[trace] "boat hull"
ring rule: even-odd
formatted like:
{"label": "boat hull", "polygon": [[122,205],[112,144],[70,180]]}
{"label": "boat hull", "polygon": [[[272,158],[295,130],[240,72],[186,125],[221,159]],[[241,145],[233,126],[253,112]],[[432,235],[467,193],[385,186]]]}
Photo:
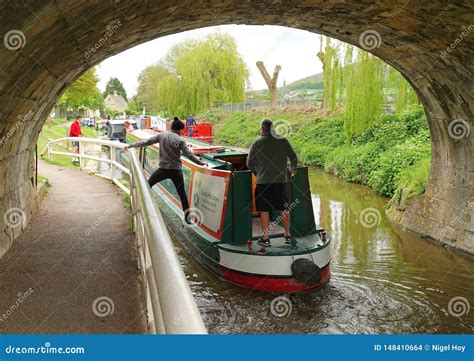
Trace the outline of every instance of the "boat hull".
{"label": "boat hull", "polygon": [[320,287],[329,281],[330,277],[330,272],[329,263],[321,269],[321,278],[319,283],[312,285],[305,284],[299,281],[294,277],[284,277],[286,276],[278,277],[267,275],[260,275],[248,274],[225,268],[226,267],[221,267],[220,274],[223,278],[232,283],[243,287],[265,292],[286,293],[293,293],[309,291]]}
{"label": "boat hull", "polygon": [[[251,273],[228,267],[222,263],[232,263],[234,267],[239,268],[239,262],[229,259],[227,253],[219,248],[219,242],[211,242],[204,236],[199,233],[199,227],[195,225],[190,226],[183,224],[181,213],[176,204],[167,199],[168,195],[158,187],[153,188],[156,200],[173,236],[183,247],[189,255],[195,259],[202,265],[223,279],[238,286],[258,291],[278,293],[294,293],[305,292],[317,289],[330,280],[329,253],[329,241],[323,248],[310,253],[282,256],[280,260],[276,260],[274,256],[266,256],[261,247],[255,247],[255,253],[248,255],[236,255],[243,267],[249,257],[260,257],[261,273]],[[301,282],[291,274],[290,262],[298,258],[306,258],[316,260],[321,270],[321,277],[319,283],[310,285]],[[265,272],[265,263],[275,261],[280,267],[271,267],[271,272]],[[252,259],[252,264],[257,264]]]}
{"label": "boat hull", "polygon": [[[195,154],[199,154],[207,166],[199,166],[185,157],[181,157],[185,190],[188,197],[192,218],[196,222],[190,225],[183,223],[183,213],[179,197],[171,180],[164,180],[152,188],[156,202],[167,222],[170,231],[192,257],[225,280],[237,285],[254,290],[283,293],[302,292],[317,288],[329,280],[330,243],[323,229],[317,227],[314,220],[307,168],[301,166],[296,174],[289,182],[289,193],[288,208],[290,212],[290,230],[293,236],[293,244],[286,244],[283,236],[285,231],[281,223],[281,216],[277,211],[270,215],[272,220],[269,230],[271,247],[261,247],[256,240],[263,235],[260,219],[257,212],[254,192],[255,186],[255,176],[246,167],[246,153],[203,143],[188,138],[187,142]],[[155,144],[142,149],[139,154],[145,173],[152,172],[159,166],[159,147]],[[128,140],[135,141],[151,137],[152,132],[137,132],[128,135]]]}

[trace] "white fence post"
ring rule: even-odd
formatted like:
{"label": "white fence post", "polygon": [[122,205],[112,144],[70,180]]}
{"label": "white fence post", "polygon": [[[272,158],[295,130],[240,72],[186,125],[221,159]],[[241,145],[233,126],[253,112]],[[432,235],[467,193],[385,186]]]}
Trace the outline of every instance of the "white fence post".
{"label": "white fence post", "polygon": [[111,175],[112,181],[115,181],[116,177],[115,164],[116,155],[115,153],[115,149],[114,147],[110,147],[110,151],[111,169]]}
{"label": "white fence post", "polygon": [[78,142],[79,146],[79,159],[80,169],[81,171],[84,167],[83,154],[84,156],[83,143],[80,141]]}

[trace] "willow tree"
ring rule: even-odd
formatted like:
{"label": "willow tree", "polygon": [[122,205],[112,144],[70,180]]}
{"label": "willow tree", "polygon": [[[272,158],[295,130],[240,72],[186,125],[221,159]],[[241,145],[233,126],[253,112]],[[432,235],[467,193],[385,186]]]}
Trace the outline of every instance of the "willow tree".
{"label": "willow tree", "polygon": [[[327,109],[330,111],[334,111],[338,105],[341,105],[344,89],[344,83],[341,60],[340,57],[340,48],[339,44],[333,45],[331,38],[327,37],[323,41],[323,37],[321,37],[320,45],[320,49],[317,55],[323,66],[323,81],[324,85],[322,107]],[[323,43],[325,43],[324,50],[323,49]]]}
{"label": "willow tree", "polygon": [[395,92],[395,112],[399,113],[418,102],[416,94],[402,75],[381,60],[360,49],[357,49],[350,45],[342,45],[327,37],[320,37],[320,50],[317,54],[323,66],[323,75],[324,89],[322,107],[331,111],[344,105],[344,124],[346,140],[350,142],[354,136],[359,135],[377,119],[382,113],[385,100],[384,89],[388,88]]}
{"label": "willow tree", "polygon": [[395,96],[394,103],[394,110],[395,114],[400,114],[411,106],[419,104],[419,101],[416,93],[405,78],[393,67],[389,67],[388,85],[393,92]]}
{"label": "willow tree", "polygon": [[346,140],[350,141],[355,136],[360,134],[374,122],[383,113],[384,93],[383,93],[386,64],[377,58],[364,51],[358,51],[356,60],[350,66],[347,71],[345,108],[344,113],[345,123],[345,132]]}
{"label": "willow tree", "polygon": [[139,84],[137,90],[137,99],[134,100],[135,104],[140,104],[143,106],[145,106],[147,111],[155,113],[160,110],[160,105],[158,101],[157,92],[157,86],[169,73],[165,67],[161,64],[155,64],[147,67],[140,72],[138,79]]}
{"label": "willow tree", "polygon": [[323,76],[323,93],[321,105],[321,108],[324,108],[326,106],[325,99],[325,95],[327,87],[326,61],[325,54],[323,51],[323,37],[321,34],[320,39],[320,48],[317,54],[317,56],[322,64]]}
{"label": "willow tree", "polygon": [[176,45],[172,50],[173,54],[167,54],[169,75],[159,83],[157,89],[159,101],[164,107],[167,113],[180,115],[193,114],[213,106],[217,102],[242,102],[245,98],[245,91],[249,76],[249,72],[244,61],[238,52],[236,43],[233,37],[224,33],[217,32],[209,35],[201,41],[185,42],[182,47]]}

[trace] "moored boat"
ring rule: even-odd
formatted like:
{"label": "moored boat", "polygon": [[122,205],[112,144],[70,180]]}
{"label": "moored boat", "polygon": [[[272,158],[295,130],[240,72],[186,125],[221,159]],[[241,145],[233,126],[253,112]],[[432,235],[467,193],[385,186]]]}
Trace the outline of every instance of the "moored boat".
{"label": "moored boat", "polygon": [[[255,207],[254,190],[255,178],[246,166],[247,153],[203,142],[193,138],[184,137],[193,153],[201,157],[206,166],[200,166],[182,156],[185,187],[195,221],[192,225],[182,224],[183,213],[177,193],[171,181],[166,180],[153,187],[155,197],[170,229],[193,257],[223,278],[237,285],[256,290],[283,293],[303,292],[319,287],[330,279],[330,242],[326,232],[315,224],[309,184],[307,167],[299,166],[296,175],[289,182],[290,227],[293,240],[292,244],[285,244],[283,230],[278,212],[273,213],[270,229],[271,248],[259,246],[256,241],[261,235],[260,219]],[[148,176],[159,167],[159,144],[140,148],[140,159]],[[144,129],[127,134],[127,143],[131,143],[151,137],[156,132]]]}

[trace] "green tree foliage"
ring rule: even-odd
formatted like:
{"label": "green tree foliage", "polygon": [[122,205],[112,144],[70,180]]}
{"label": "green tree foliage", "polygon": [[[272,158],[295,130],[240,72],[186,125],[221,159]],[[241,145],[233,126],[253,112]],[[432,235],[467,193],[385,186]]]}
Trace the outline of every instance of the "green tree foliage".
{"label": "green tree foliage", "polygon": [[140,100],[138,96],[139,95],[135,95],[130,98],[127,103],[128,103],[127,113],[136,115],[141,114],[143,107],[143,105]]}
{"label": "green tree foliage", "polygon": [[249,76],[249,72],[244,61],[238,52],[234,38],[227,34],[216,32],[199,41],[188,41],[174,46],[163,60],[162,65],[171,73],[158,83],[158,101],[168,115],[176,114],[183,116],[187,114],[193,114],[210,107],[216,102],[242,102],[245,98],[245,91]]}
{"label": "green tree foliage", "polygon": [[188,39],[172,46],[171,48],[160,62],[160,63],[169,73],[177,75],[176,64],[181,55],[185,54],[194,50],[198,46],[200,42],[195,39]]}
{"label": "green tree foliage", "polygon": [[258,135],[259,124],[265,116],[275,120],[284,118],[292,130],[288,138],[302,164],[322,166],[325,170],[351,182],[361,183],[370,186],[379,194],[390,197],[402,193],[405,200],[423,193],[427,184],[431,161],[431,144],[426,115],[421,107],[415,107],[401,116],[391,115],[382,115],[364,131],[359,135],[354,137],[350,145],[345,140],[344,127],[345,119],[343,115],[337,114],[327,117],[324,112],[301,112],[290,110],[283,113],[254,110],[246,112],[226,112],[221,109],[212,109],[198,115],[198,119],[205,119],[212,123],[216,143],[247,148]]}
{"label": "green tree foliage", "polygon": [[68,88],[63,94],[57,104],[61,106],[65,109],[71,109],[76,110],[80,107],[87,107],[95,109],[103,109],[104,105],[102,95],[97,87],[98,79],[94,68],[90,68],[75,81]]}
{"label": "green tree foliage", "polygon": [[384,89],[389,89],[395,96],[394,108],[395,114],[399,115],[408,110],[419,103],[416,94],[400,73],[381,60],[364,51],[349,45],[336,43],[328,37],[321,37],[318,56],[323,64],[323,80],[324,84],[323,107],[332,112],[344,105],[344,131],[346,142],[351,142],[354,138],[362,133],[383,114],[383,106],[385,102]]}
{"label": "green tree foliage", "polygon": [[160,106],[159,101],[157,94],[157,88],[159,83],[166,77],[170,74],[165,65],[161,63],[153,65],[147,67],[140,73],[138,78],[139,84],[137,91],[137,100],[144,106],[148,112],[156,113],[160,110]]}
{"label": "green tree foliage", "polygon": [[411,108],[419,104],[419,101],[415,92],[408,82],[397,70],[392,67],[389,67],[389,73],[388,82],[390,89],[395,94],[394,109],[395,114],[399,115]]}
{"label": "green tree foliage", "polygon": [[331,46],[329,38],[325,49],[325,58],[326,64],[325,69],[326,81],[324,95],[324,102],[327,106],[330,111],[334,111],[336,104],[336,93],[338,83],[336,79],[339,63],[336,55],[337,49]]}
{"label": "green tree foliage", "polygon": [[126,101],[127,97],[125,89],[123,85],[118,78],[114,77],[113,77],[111,78],[110,78],[106,85],[106,88],[103,94],[104,99],[108,94],[114,94],[115,90],[117,93],[118,94],[123,96]]}
{"label": "green tree foliage", "polygon": [[351,141],[354,136],[359,135],[373,123],[376,119],[382,115],[384,99],[383,91],[385,71],[386,67],[385,63],[363,51],[359,51],[355,62],[349,66],[347,70],[348,74],[346,82],[346,98],[345,103],[346,107],[344,112],[345,120],[345,130],[346,140]]}

